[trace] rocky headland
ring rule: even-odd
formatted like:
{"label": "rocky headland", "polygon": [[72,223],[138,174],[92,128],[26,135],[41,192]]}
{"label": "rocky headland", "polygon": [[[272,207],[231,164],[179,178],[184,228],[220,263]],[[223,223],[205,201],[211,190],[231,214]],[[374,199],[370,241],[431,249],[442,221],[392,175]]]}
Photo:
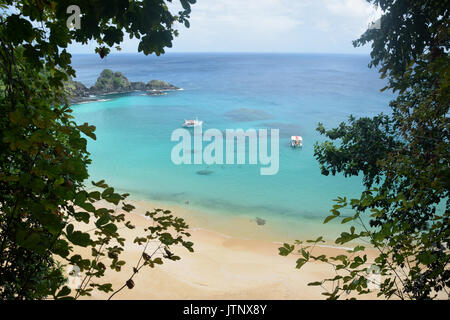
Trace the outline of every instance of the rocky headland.
{"label": "rocky headland", "polygon": [[101,73],[96,82],[92,87],[88,88],[81,82],[70,79],[66,84],[66,88],[68,95],[68,99],[71,104],[97,100],[97,96],[115,93],[123,93],[137,91],[145,92],[149,95],[161,95],[168,91],[178,90],[181,89],[162,80],[152,80],[147,83],[141,82],[131,82],[120,72],[115,72],[109,69],[105,69]]}

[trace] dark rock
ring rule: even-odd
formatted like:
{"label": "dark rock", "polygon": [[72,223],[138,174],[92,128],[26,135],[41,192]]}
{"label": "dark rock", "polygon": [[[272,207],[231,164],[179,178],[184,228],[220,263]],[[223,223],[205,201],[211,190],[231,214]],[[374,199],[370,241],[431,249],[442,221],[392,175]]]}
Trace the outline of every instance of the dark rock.
{"label": "dark rock", "polygon": [[202,175],[207,176],[212,174],[213,172],[213,171],[206,169],[202,169],[204,170],[200,170],[196,172],[198,175]]}
{"label": "dark rock", "polygon": [[172,85],[164,81],[158,80],[151,80],[147,85],[147,90],[155,90],[159,91],[172,90],[179,90],[179,88]]}
{"label": "dark rock", "polygon": [[256,221],[257,225],[261,226],[266,224],[266,220],[262,219],[258,217],[257,216]]}
{"label": "dark rock", "polygon": [[89,99],[90,92],[88,88],[81,83],[82,82],[75,81],[71,78],[64,84],[64,88],[67,93],[67,97],[70,103],[77,103],[85,101]]}
{"label": "dark rock", "polygon": [[133,82],[129,83],[131,84],[131,89],[135,91],[145,91],[147,89],[147,85],[143,82]]}
{"label": "dark rock", "polygon": [[148,95],[155,96],[163,95],[167,94],[163,91],[156,90],[152,90],[150,91],[146,91],[146,94]]}

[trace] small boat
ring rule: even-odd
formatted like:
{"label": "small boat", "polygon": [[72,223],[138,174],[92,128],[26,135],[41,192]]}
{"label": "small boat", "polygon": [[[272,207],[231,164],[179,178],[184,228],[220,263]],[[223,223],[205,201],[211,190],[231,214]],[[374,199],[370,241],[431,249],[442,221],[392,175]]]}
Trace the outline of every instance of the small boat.
{"label": "small boat", "polygon": [[301,136],[291,136],[291,143],[290,141],[291,147],[295,148],[298,147],[302,147],[303,143],[303,140]]}
{"label": "small boat", "polygon": [[197,118],[194,120],[184,120],[184,122],[183,126],[187,128],[195,127],[197,126],[201,126],[203,123],[203,121],[199,121]]}

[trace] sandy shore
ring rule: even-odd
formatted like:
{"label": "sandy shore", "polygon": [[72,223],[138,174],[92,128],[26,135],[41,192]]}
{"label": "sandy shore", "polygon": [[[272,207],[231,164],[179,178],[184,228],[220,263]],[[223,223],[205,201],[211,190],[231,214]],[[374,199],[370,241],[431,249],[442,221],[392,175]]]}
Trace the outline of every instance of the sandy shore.
{"label": "sandy shore", "polygon": [[[128,214],[128,219],[140,229],[150,223],[142,214],[155,208],[169,209],[177,216],[183,217],[190,226],[191,236],[189,240],[193,242],[195,252],[191,253],[181,247],[174,250],[182,259],[175,262],[169,261],[153,269],[145,267],[134,277],[135,287],[131,290],[126,288],[116,295],[113,299],[324,299],[322,287],[307,286],[307,283],[316,281],[335,275],[331,266],[323,263],[308,263],[300,270],[295,268],[297,256],[282,257],[278,253],[279,243],[275,242],[277,235],[270,232],[270,227],[257,225],[256,221],[246,219],[234,218],[225,223],[216,217],[209,217],[184,207],[162,205],[141,201],[130,202],[137,207],[134,213]],[[123,229],[121,234],[127,239],[125,250],[121,258],[127,262],[121,273],[109,271],[104,281],[113,283],[113,288],[120,288],[132,273],[132,268],[142,254],[142,247],[132,243],[136,235],[135,230]],[[332,255],[346,253],[345,249],[317,247],[313,250],[315,255],[325,254]],[[104,299],[108,296],[100,292],[94,291],[91,299]]]}

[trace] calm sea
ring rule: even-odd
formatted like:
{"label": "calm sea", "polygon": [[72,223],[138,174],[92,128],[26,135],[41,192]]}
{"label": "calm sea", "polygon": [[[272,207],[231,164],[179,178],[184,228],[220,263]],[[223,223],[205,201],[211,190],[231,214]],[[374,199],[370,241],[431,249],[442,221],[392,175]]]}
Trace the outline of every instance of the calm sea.
{"label": "calm sea", "polygon": [[[347,119],[350,114],[357,116],[372,116],[381,112],[389,112],[388,103],[393,94],[379,92],[384,85],[376,70],[368,68],[369,56],[355,55],[265,54],[173,53],[159,57],[134,54],[111,55],[103,60],[94,55],[74,55],[73,60],[78,80],[89,86],[93,84],[101,71],[106,68],[121,72],[131,81],[164,80],[184,89],[161,96],[148,96],[141,93],[107,96],[108,101],[77,105],[73,107],[77,122],[88,122],[97,127],[97,141],[90,141],[88,147],[94,161],[89,170],[93,180],[105,179],[118,189],[129,192],[136,198],[184,205],[188,199],[190,207],[200,209],[212,215],[239,215],[251,218],[259,217],[293,233],[308,234],[322,223],[337,196],[356,197],[362,189],[360,177],[322,176],[313,151],[314,143],[324,140],[315,130],[319,122],[330,128]],[[173,130],[180,127],[184,119],[196,118],[204,121],[203,129],[280,128],[280,162],[278,175],[260,176],[260,165],[174,165],[171,160],[171,150],[177,144],[169,139]],[[289,148],[290,135],[302,135],[304,147],[296,150]]]}

